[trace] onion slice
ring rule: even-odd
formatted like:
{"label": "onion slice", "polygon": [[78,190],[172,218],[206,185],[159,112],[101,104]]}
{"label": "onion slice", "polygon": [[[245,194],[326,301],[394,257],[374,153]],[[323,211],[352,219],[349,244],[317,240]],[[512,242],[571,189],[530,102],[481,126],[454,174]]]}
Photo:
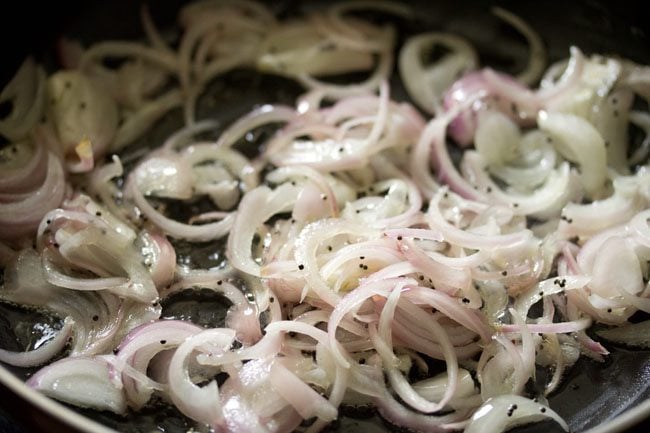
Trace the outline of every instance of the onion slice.
{"label": "onion slice", "polygon": [[56,362],[40,370],[27,381],[28,386],[53,398],[76,406],[109,411],[119,414],[125,414],[127,409],[126,400],[120,382],[116,382],[109,363],[99,358],[76,357],[78,358],[66,358]]}
{"label": "onion slice", "polygon": [[218,328],[203,331],[188,338],[176,349],[169,365],[169,391],[172,401],[180,411],[194,420],[208,424],[212,426],[223,424],[223,416],[217,383],[213,380],[209,384],[199,387],[192,382],[188,372],[188,366],[192,352],[202,347],[210,353],[217,355],[229,349],[234,340],[235,334],[234,330]]}
{"label": "onion slice", "polygon": [[0,349],[0,361],[18,367],[31,367],[41,365],[47,362],[63,350],[68,341],[69,337],[71,336],[74,324],[74,320],[70,317],[66,317],[63,323],[63,327],[59,331],[56,336],[42,345],[38,348],[27,352],[12,352],[4,349]]}
{"label": "onion slice", "polygon": [[568,426],[557,413],[548,407],[523,397],[515,395],[504,395],[488,399],[473,415],[470,422],[464,431],[467,433],[500,433],[505,431],[510,428],[547,419],[551,419],[557,422],[565,431],[569,430]]}

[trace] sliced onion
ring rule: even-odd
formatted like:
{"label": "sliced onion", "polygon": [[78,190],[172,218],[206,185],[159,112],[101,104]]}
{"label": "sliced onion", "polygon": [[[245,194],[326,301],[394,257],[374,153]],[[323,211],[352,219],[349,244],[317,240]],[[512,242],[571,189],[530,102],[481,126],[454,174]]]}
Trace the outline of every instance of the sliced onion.
{"label": "sliced onion", "polygon": [[14,76],[0,94],[0,103],[11,101],[12,107],[10,114],[0,120],[0,134],[12,141],[16,141],[26,138],[32,127],[40,120],[43,113],[46,93],[46,75],[44,70],[40,65],[36,64],[33,58],[27,57]]}
{"label": "sliced onion", "polygon": [[642,162],[647,160],[650,155],[650,114],[638,111],[631,111],[629,114],[629,118],[630,122],[643,129],[645,134],[645,138],[629,159],[627,163],[628,165],[641,164]]}
{"label": "sliced onion", "polygon": [[259,318],[259,310],[253,302],[249,301],[241,289],[230,283],[229,273],[213,272],[205,273],[193,273],[188,275],[180,276],[175,283],[171,285],[161,292],[161,296],[163,299],[168,297],[172,294],[188,288],[205,288],[223,294],[233,305],[228,310],[226,317],[226,323],[227,327],[234,330],[238,341],[246,345],[251,345],[257,342],[262,336]]}
{"label": "sliced onion", "polygon": [[172,401],[181,412],[193,419],[213,426],[223,424],[223,415],[216,381],[212,381],[207,385],[199,387],[193,383],[187,371],[190,356],[193,351],[203,346],[211,353],[218,353],[228,350],[234,339],[234,330],[217,328],[201,332],[186,339],[176,350],[169,364],[169,391]]}
{"label": "sliced onion", "polygon": [[148,158],[136,167],[132,176],[135,187],[145,195],[153,195],[161,197],[181,199],[189,199],[192,195],[192,178],[190,173],[191,168],[188,162],[174,155],[159,154]]}
{"label": "sliced onion", "polygon": [[415,304],[423,304],[432,306],[455,321],[478,334],[484,342],[489,341],[492,333],[484,322],[484,319],[480,313],[474,310],[463,307],[461,303],[456,299],[442,292],[423,287],[414,287],[404,294],[405,299],[409,300]]}
{"label": "sliced onion", "polygon": [[385,28],[380,38],[386,42],[382,44],[382,49],[379,53],[379,59],[371,76],[361,83],[348,85],[344,85],[328,84],[318,80],[306,74],[300,74],[297,78],[299,82],[309,89],[321,91],[324,96],[335,99],[340,99],[352,95],[357,95],[367,93],[376,89],[380,86],[380,83],[387,80],[393,63],[393,41],[395,37],[393,28]]}
{"label": "sliced onion", "polygon": [[600,197],[605,186],[607,161],[604,141],[596,129],[585,120],[574,115],[541,111],[538,117],[538,123],[541,129],[551,134],[555,139],[554,143],[561,154],[568,159],[581,165],[581,180],[588,195],[593,198]]}
{"label": "sliced onion", "polygon": [[[142,374],[146,374],[147,368],[150,362],[155,355],[170,348],[178,347],[189,337],[203,331],[201,327],[187,322],[174,320],[162,320],[140,326],[131,331],[117,348],[117,358],[131,365],[134,369]],[[145,405],[150,399],[154,389],[137,381],[137,376],[130,377],[128,369],[123,371],[122,378],[124,385],[124,391],[128,402],[131,407],[138,409]]]}
{"label": "sliced onion", "polygon": [[265,124],[281,122],[287,122],[295,118],[297,114],[292,108],[286,106],[265,104],[257,108],[235,122],[226,129],[220,136],[216,143],[216,147],[230,147],[248,132],[256,128]]}
{"label": "sliced onion", "polygon": [[[362,46],[371,49],[382,49],[382,43],[371,40],[365,35],[355,26],[356,22],[348,17],[347,23],[344,14],[357,10],[365,10],[376,11],[390,14],[397,17],[410,18],[414,16],[414,10],[409,6],[388,0],[373,1],[361,0],[355,0],[349,2],[336,4],[329,8],[327,13],[338,36],[347,43],[353,45],[360,42]],[[356,36],[357,40],[353,39]]]}
{"label": "sliced onion", "polygon": [[49,154],[40,142],[36,141],[34,143],[24,142],[17,143],[3,149],[7,153],[11,152],[16,154],[6,157],[2,164],[2,173],[0,173],[0,202],[11,201],[12,194],[27,192],[33,189],[38,185],[42,183],[46,175],[46,170]]}
{"label": "sliced onion", "polygon": [[161,118],[168,112],[180,105],[182,101],[180,92],[172,90],[145,104],[138,108],[134,113],[130,115],[122,125],[120,125],[116,132],[115,138],[110,147],[110,151],[118,151],[134,141],[148,130]]}
{"label": "sliced onion", "polygon": [[[427,413],[435,412],[443,408],[455,395],[458,384],[458,364],[451,342],[443,329],[437,322],[428,320],[423,324],[436,338],[443,350],[448,374],[448,379],[444,394],[436,401],[430,401],[422,397],[408,382],[404,376],[397,370],[392,351],[392,337],[390,321],[392,322],[395,309],[399,304],[399,295],[401,290],[397,286],[388,297],[380,316],[378,333],[376,338],[371,331],[371,337],[381,343],[378,347],[375,342],[378,353],[382,356],[391,386],[404,401],[412,407],[420,411]],[[402,307],[410,314],[423,318],[422,311],[413,307],[409,302],[402,302]],[[382,348],[383,344],[387,347]]]}
{"label": "sliced onion", "polygon": [[621,176],[613,180],[614,193],[610,196],[601,200],[596,200],[588,204],[567,203],[562,212],[563,219],[557,229],[568,236],[590,236],[607,229],[627,222],[642,209],[646,201],[642,194],[642,185],[650,179],[650,175],[640,172],[635,176]]}
{"label": "sliced onion", "polygon": [[63,326],[59,331],[56,336],[39,347],[30,351],[22,352],[14,352],[3,349],[0,349],[0,361],[14,366],[23,367],[31,367],[41,365],[46,363],[63,350],[67,343],[72,333],[72,329],[74,325],[74,321],[71,317],[67,317],[63,322]]}
{"label": "sliced onion", "polygon": [[[435,260],[435,258],[429,256],[412,242],[407,241],[400,244],[400,249],[406,257],[416,268],[420,272],[428,278],[437,286],[442,290],[454,292],[459,291],[467,292],[471,283],[471,274],[468,268],[462,269],[450,267]],[[469,299],[474,305],[467,305],[471,307],[475,307],[480,305],[480,299]]]}
{"label": "sliced onion", "polygon": [[295,409],[304,419],[308,419],[314,416],[324,421],[330,422],[337,418],[338,412],[334,406],[296,376],[279,361],[275,361],[272,365],[270,370],[269,379],[276,392],[283,398],[292,405]]}
{"label": "sliced onion", "polygon": [[[399,71],[408,92],[412,99],[422,108],[430,114],[440,114],[442,95],[461,74],[468,70],[476,69],[478,62],[478,58],[474,49],[463,39],[452,34],[436,33],[425,33],[408,39],[401,49],[399,55]],[[422,62],[423,51],[432,49],[435,44],[440,44],[450,49],[452,53],[446,55],[435,63],[427,67]]]}
{"label": "sliced onion", "polygon": [[551,419],[557,422],[565,431],[570,430],[568,426],[556,412],[546,406],[536,403],[529,399],[514,395],[505,395],[492,398],[486,401],[474,414],[469,424],[464,431],[467,433],[492,433],[502,432],[510,428],[547,419]]}
{"label": "sliced onion", "polygon": [[373,403],[378,409],[380,415],[395,425],[404,426],[408,427],[416,431],[425,431],[433,433],[442,433],[465,428],[466,422],[467,412],[462,410],[443,415],[438,415],[422,414],[418,412],[410,410],[396,400],[391,394],[387,392],[383,397],[373,399]]}
{"label": "sliced onion", "polygon": [[261,227],[264,222],[276,214],[289,211],[297,196],[298,188],[293,187],[289,184],[284,184],[273,191],[263,186],[250,191],[242,200],[240,204],[238,214],[228,238],[228,247],[227,251],[228,257],[233,267],[256,276],[260,276],[260,266],[252,259],[251,248],[256,231]]}
{"label": "sliced onion", "polygon": [[443,217],[438,206],[445,193],[445,189],[441,189],[431,201],[427,215],[429,219],[430,226],[441,233],[444,239],[449,242],[468,248],[477,249],[488,249],[505,248],[530,241],[532,237],[531,231],[525,230],[508,234],[490,235],[484,235],[465,231],[455,227],[447,221]]}
{"label": "sliced onion", "polygon": [[643,321],[643,322],[628,324],[621,326],[596,331],[597,335],[609,341],[626,345],[627,346],[636,347],[645,349],[650,348],[650,321]]}
{"label": "sliced onion", "polygon": [[[318,433],[338,416],[341,404],[374,405],[386,420],[417,431],[496,430],[556,415],[545,406],[510,394],[521,394],[539,366],[554,368],[544,393],[552,392],[580,353],[602,361],[609,351],[585,332],[594,322],[622,326],[637,311],[649,311],[650,193],[646,143],[628,160],[627,149],[629,121],[646,130],[645,111],[630,112],[635,96],[647,97],[648,69],[613,57],[586,56],[573,47],[570,59],[552,65],[536,91],[525,86],[538,79],[543,46],[534,31],[518,17],[497,8],[495,14],[522,34],[530,45],[530,59],[519,80],[488,68],[476,72],[477,54],[462,40],[446,34],[424,34],[407,41],[398,59],[407,90],[422,108],[437,115],[427,122],[411,104],[392,101],[388,78],[394,61],[395,28],[368,23],[354,12],[367,9],[413,18],[411,9],[387,1],[346,3],[289,24],[278,23],[270,9],[251,0],[201,0],[181,10],[179,43],[175,47],[160,35],[145,7],[141,16],[149,43],[100,42],[84,52],[80,45],[61,45],[63,63],[71,67],[46,79],[42,70],[29,59],[0,98],[15,105],[0,127],[15,147],[1,148],[0,203],[0,262],[5,269],[0,299],[65,318],[62,331],[47,344],[22,354],[0,350],[0,359],[21,366],[37,366],[60,354],[71,336],[69,357],[38,372],[29,384],[68,403],[115,411],[138,410],[155,398],[173,403],[186,417],[217,431],[289,432],[315,417],[305,432]],[[294,79],[310,90],[295,106],[263,105],[228,126],[214,143],[207,140],[222,128],[214,120],[194,123],[198,99],[213,77],[238,66],[265,68]],[[161,320],[159,297],[200,287],[222,294],[231,302],[224,328],[205,329],[186,320]],[[182,104],[187,126],[168,138],[160,149],[130,151],[124,167],[136,166],[125,178],[121,159],[103,164],[97,157],[130,143],[166,112]],[[189,269],[198,263],[179,263],[169,237],[191,242],[213,242],[228,234],[227,261],[212,269]],[[153,205],[157,197],[203,208],[205,196],[215,207],[177,222]],[[262,134],[261,153],[250,160],[232,147],[280,124],[270,136]],[[360,83],[333,84],[315,78],[345,71],[368,71]],[[431,66],[423,65],[421,51],[438,43],[453,51]],[[429,359],[445,362],[447,372],[413,384],[411,372],[429,377]],[[634,334],[626,344],[644,346],[645,340]],[[49,118],[37,125],[46,99]],[[78,191],[78,185],[90,183],[89,195]],[[112,59],[124,59],[117,68],[107,67]]]}
{"label": "sliced onion", "polygon": [[205,241],[217,239],[228,233],[233,224],[234,216],[231,212],[220,221],[201,225],[184,224],[166,217],[149,204],[146,198],[134,182],[130,182],[128,189],[129,194],[143,214],[147,216],[149,220],[166,233],[175,238],[184,239],[194,241]]}
{"label": "sliced onion", "polygon": [[92,79],[78,71],[58,72],[48,78],[48,96],[52,102],[48,108],[49,113],[52,117],[63,151],[67,156],[84,139],[89,140],[92,145],[93,154],[97,157],[104,155],[108,147],[115,137],[118,121],[118,112],[116,103],[106,89]]}
{"label": "sliced onion", "polygon": [[46,281],[42,268],[41,259],[34,250],[28,249],[20,252],[5,274],[5,285],[0,293],[3,300],[10,302],[46,309],[59,317],[71,317],[75,323],[71,354],[76,355],[90,355],[104,352],[115,345],[129,330],[145,322],[158,318],[160,314],[160,306],[123,301],[111,293],[74,291],[53,286]]}
{"label": "sliced onion", "polygon": [[125,397],[120,385],[112,380],[110,366],[107,362],[96,358],[76,357],[78,358],[64,358],[40,370],[27,381],[28,386],[58,400],[80,407],[109,411],[119,414],[125,414],[127,407]]}
{"label": "sliced onion", "polygon": [[141,253],[145,258],[145,262],[150,264],[151,277],[156,288],[160,291],[163,287],[167,287],[172,281],[175,273],[176,259],[176,251],[164,235],[154,232],[144,231],[140,233],[139,239],[141,244]]}
{"label": "sliced onion", "polygon": [[93,63],[104,58],[117,57],[130,57],[141,58],[159,66],[171,72],[178,70],[178,61],[176,56],[154,48],[151,48],[141,43],[120,41],[98,42],[84,52],[79,62],[79,68],[83,70],[88,69]]}
{"label": "sliced onion", "polygon": [[614,297],[619,294],[619,291],[623,291],[633,295],[639,294],[644,288],[643,273],[641,265],[637,256],[624,239],[620,237],[612,236],[603,243],[593,263],[592,274],[592,279],[589,285],[591,292],[606,298]]}
{"label": "sliced onion", "polygon": [[460,114],[456,112],[450,125],[450,135],[461,146],[465,147],[470,144],[474,136],[477,125],[477,112],[486,109],[488,105],[492,106],[510,117],[519,124],[529,124],[535,118],[540,107],[541,101],[534,93],[512,78],[489,69],[484,69],[480,71],[467,74],[451,86],[445,96],[444,104],[447,114],[460,109]]}
{"label": "sliced onion", "polygon": [[[62,234],[63,230],[57,230],[54,236],[58,246],[59,259],[51,250],[46,250],[43,254],[43,269],[46,279],[52,284],[76,290],[107,290],[121,296],[147,303],[153,302],[159,297],[149,271],[142,262],[141,254],[131,246],[124,245],[125,240],[115,232],[93,227],[88,227],[73,233]],[[99,279],[73,277],[62,273],[55,264],[61,257],[73,268],[90,271],[98,275]],[[125,273],[129,278],[122,277]]]}
{"label": "sliced onion", "polygon": [[316,253],[323,240],[340,235],[359,236],[371,236],[374,232],[358,225],[343,221],[331,219],[317,221],[306,226],[301,232],[298,240],[294,258],[300,270],[304,270],[303,274],[310,290],[319,298],[323,301],[335,307],[340,298],[337,294],[333,292],[323,279],[319,272],[316,258]]}
{"label": "sliced onion", "polygon": [[527,194],[507,191],[503,191],[495,182],[490,179],[489,174],[485,171],[483,161],[479,154],[468,150],[463,157],[462,167],[468,178],[472,178],[479,189],[489,191],[490,196],[500,202],[511,207],[516,215],[530,215],[540,218],[548,218],[558,215],[576,193],[577,188],[568,163],[564,162],[557,169],[550,171],[545,183]]}
{"label": "sliced onion", "polygon": [[[414,390],[424,398],[430,401],[440,401],[443,397],[448,386],[449,379],[446,373],[442,373],[433,377],[415,382],[413,385]],[[452,408],[461,403],[461,399],[476,395],[476,387],[469,371],[463,369],[459,369],[459,374],[457,390],[456,394],[449,404]]]}
{"label": "sliced onion", "polygon": [[6,203],[0,203],[0,239],[15,239],[35,231],[43,215],[60,204],[65,191],[65,182],[63,168],[57,157],[50,152],[48,156],[47,174],[41,186],[26,197],[20,197],[17,201]]}
{"label": "sliced onion", "polygon": [[474,140],[475,147],[478,153],[483,157],[488,164],[507,163],[516,157],[517,152],[517,148],[521,139],[521,135],[518,126],[506,115],[498,111],[487,111],[479,114],[479,121]]}
{"label": "sliced onion", "polygon": [[633,232],[636,240],[647,248],[650,248],[650,210],[647,210],[640,212],[631,219],[629,226]]}
{"label": "sliced onion", "polygon": [[268,34],[260,47],[260,53],[256,61],[256,68],[262,71],[267,71],[294,76],[301,74],[307,74],[315,76],[325,76],[367,70],[372,67],[373,59],[371,53],[352,49],[328,41],[326,36],[319,31],[318,27],[307,21],[302,22],[298,21],[291,24],[279,27]]}

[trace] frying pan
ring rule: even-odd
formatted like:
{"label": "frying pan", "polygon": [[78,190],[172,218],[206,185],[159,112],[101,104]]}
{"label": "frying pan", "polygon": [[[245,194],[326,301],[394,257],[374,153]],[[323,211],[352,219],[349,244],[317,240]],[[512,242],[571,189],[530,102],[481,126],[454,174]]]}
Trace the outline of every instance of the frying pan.
{"label": "frying pan", "polygon": [[[402,36],[427,30],[446,30],[465,36],[475,45],[481,56],[482,63],[501,69],[515,71],[525,63],[526,45],[488,13],[490,5],[499,5],[523,17],[540,33],[547,47],[550,61],[566,57],[571,44],[589,53],[615,54],[645,64],[650,64],[650,31],[648,27],[649,7],[644,0],[611,2],[599,0],[524,2],[514,0],[433,2],[411,0],[411,4],[419,11],[414,22],[396,22]],[[3,62],[0,68],[0,82],[6,83],[27,53],[32,53],[49,67],[56,67],[56,39],[63,35],[89,42],[101,39],[134,39],[142,36],[138,17],[139,3],[131,0],[89,1],[72,0],[44,3],[25,0],[4,5],[0,33]],[[609,344],[612,354],[604,364],[582,359],[570,370],[561,389],[550,397],[550,404],[568,423],[572,431],[596,433],[615,432],[650,426],[650,351],[630,350]],[[190,426],[174,409],[157,407],[126,418],[67,407],[30,390],[22,384],[25,372],[0,365],[0,432],[109,432],[113,429],[126,432],[145,432],[152,431],[185,432]],[[282,78],[262,75],[248,71],[235,71],[218,80],[213,108],[199,109],[200,115],[213,117],[225,125],[243,114],[256,102],[278,101],[291,103],[300,90],[296,84]],[[352,431],[385,432],[391,428],[371,413],[346,413],[331,429],[338,432]],[[151,1],[150,10],[156,22],[163,27],[172,27],[182,0]],[[147,146],[160,134],[169,133],[182,124],[179,113],[166,117],[154,130],[149,138],[136,145]],[[306,7],[314,7],[314,2],[283,0],[272,3],[272,7],[280,16],[289,16]],[[3,347],[14,339],[11,321],[16,318],[2,316],[0,322],[0,343]],[[542,423],[516,429],[526,433],[562,431],[552,423]],[[394,87],[393,94],[398,98],[405,98],[402,88]],[[209,302],[198,307],[208,310],[216,306]]]}

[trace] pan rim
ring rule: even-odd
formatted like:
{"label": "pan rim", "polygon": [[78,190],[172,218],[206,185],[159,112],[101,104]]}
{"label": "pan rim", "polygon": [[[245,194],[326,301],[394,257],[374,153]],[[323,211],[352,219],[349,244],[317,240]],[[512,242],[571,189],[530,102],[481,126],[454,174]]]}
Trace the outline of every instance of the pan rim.
{"label": "pan rim", "polygon": [[20,398],[26,403],[37,409],[54,417],[58,420],[70,427],[70,432],[105,433],[117,433],[117,431],[112,429],[76,412],[53,399],[27,386],[22,380],[7,369],[4,365],[0,365],[0,383],[6,387],[16,396]]}
{"label": "pan rim", "polygon": [[[37,409],[55,417],[59,421],[71,427],[71,432],[75,431],[91,433],[118,433],[117,431],[81,414],[51,398],[27,386],[24,382],[0,363],[0,383],[6,387],[26,403]],[[641,402],[633,407],[629,408],[610,420],[597,426],[582,432],[583,433],[619,433],[642,422],[645,418],[650,418],[650,399]]]}

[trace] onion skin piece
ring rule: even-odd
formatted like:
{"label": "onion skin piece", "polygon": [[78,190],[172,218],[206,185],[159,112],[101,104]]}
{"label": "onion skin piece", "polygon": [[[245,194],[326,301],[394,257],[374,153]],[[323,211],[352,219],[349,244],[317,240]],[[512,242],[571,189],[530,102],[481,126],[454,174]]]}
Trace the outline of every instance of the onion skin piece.
{"label": "onion skin piece", "polygon": [[567,425],[558,414],[551,409],[545,406],[523,397],[515,395],[503,395],[488,399],[473,415],[469,424],[463,433],[497,433],[504,432],[510,428],[550,418],[556,421],[565,431],[569,430]]}

